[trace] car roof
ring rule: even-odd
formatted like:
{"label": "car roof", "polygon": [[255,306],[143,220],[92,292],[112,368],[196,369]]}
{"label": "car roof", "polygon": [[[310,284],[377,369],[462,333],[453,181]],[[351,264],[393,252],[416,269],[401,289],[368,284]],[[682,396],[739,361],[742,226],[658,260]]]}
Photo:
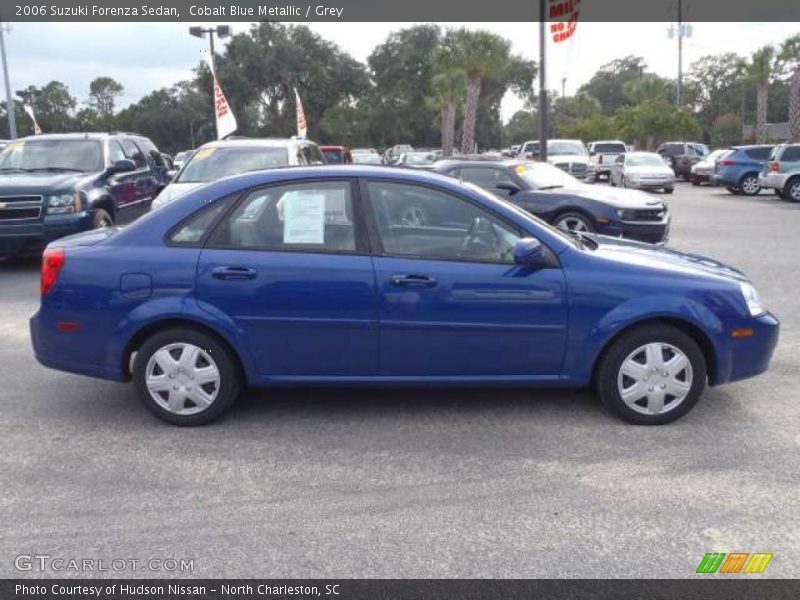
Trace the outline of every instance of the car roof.
{"label": "car roof", "polygon": [[437,161],[434,165],[437,169],[441,167],[472,166],[507,167],[513,167],[518,165],[531,163],[533,161],[520,159],[508,159],[504,160],[498,159],[476,159],[454,158],[452,159],[446,159]]}
{"label": "car roof", "polygon": [[749,145],[739,145],[730,147],[733,150],[746,150],[751,149],[770,148],[774,148],[776,144],[751,144]]}
{"label": "car roof", "polygon": [[306,143],[316,145],[315,143],[308,140],[304,140],[287,138],[230,138],[228,139],[211,141],[200,147],[203,148],[245,147],[291,147],[302,143]]}

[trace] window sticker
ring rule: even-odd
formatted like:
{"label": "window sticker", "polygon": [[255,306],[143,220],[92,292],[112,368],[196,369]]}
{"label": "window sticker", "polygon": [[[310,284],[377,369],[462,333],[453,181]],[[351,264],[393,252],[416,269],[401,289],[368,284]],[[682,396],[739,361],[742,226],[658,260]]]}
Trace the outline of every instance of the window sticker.
{"label": "window sticker", "polygon": [[284,220],[283,239],[284,244],[323,244],[326,214],[326,196],[317,192],[291,191],[284,194],[280,201]]}
{"label": "window sticker", "polygon": [[196,152],[193,158],[195,160],[202,160],[209,157],[215,152],[216,148],[206,148],[200,150]]}
{"label": "window sticker", "polygon": [[7,154],[19,149],[20,149],[24,146],[25,142],[14,142],[9,144],[3,149],[2,154]]}
{"label": "window sticker", "polygon": [[515,172],[519,175],[522,175],[526,173],[527,167],[524,165],[517,165],[515,168]]}

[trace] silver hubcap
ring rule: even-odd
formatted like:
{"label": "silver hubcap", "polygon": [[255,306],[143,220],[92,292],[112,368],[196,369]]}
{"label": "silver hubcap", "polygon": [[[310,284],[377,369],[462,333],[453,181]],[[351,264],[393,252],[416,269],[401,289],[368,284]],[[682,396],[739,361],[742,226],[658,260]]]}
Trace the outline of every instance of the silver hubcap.
{"label": "silver hubcap", "polygon": [[413,206],[406,209],[401,216],[401,223],[405,226],[414,227],[424,225],[426,221],[426,216],[421,207]]}
{"label": "silver hubcap", "polygon": [[744,179],[742,183],[742,189],[745,193],[750,194],[754,194],[758,192],[760,188],[757,178],[749,177]]}
{"label": "silver hubcap", "polygon": [[679,348],[665,343],[655,342],[641,346],[629,354],[623,362],[618,375],[618,392],[627,406],[636,412],[647,415],[658,415],[674,410],[687,396],[691,388],[693,380],[692,366],[687,356]]}
{"label": "silver hubcap", "polygon": [[197,414],[205,410],[216,400],[220,387],[220,375],[217,365],[205,350],[188,343],[174,343],[161,348],[149,359],[145,373],[145,380],[148,391],[155,402],[164,409],[174,414],[185,415]]}
{"label": "silver hubcap", "polygon": [[559,219],[556,223],[556,227],[565,230],[577,232],[588,232],[589,228],[582,218],[569,216]]}
{"label": "silver hubcap", "polygon": [[800,181],[797,181],[790,187],[789,194],[792,200],[800,202]]}

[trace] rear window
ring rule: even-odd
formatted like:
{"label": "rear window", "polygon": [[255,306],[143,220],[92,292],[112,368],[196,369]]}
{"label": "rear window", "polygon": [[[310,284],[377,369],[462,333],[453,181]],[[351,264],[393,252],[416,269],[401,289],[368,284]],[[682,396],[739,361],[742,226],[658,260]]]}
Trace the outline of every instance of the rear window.
{"label": "rear window", "polygon": [[208,182],[232,175],[253,171],[283,167],[288,165],[288,150],[284,147],[209,147],[198,150],[185,165],[177,181],[186,183],[190,182],[201,183]]}
{"label": "rear window", "polygon": [[766,160],[770,155],[772,149],[768,147],[749,149],[745,152],[747,153],[748,157],[759,160]]}
{"label": "rear window", "polygon": [[325,149],[321,151],[323,152],[328,164],[343,164],[344,160],[344,154],[342,150],[336,149]]}
{"label": "rear window", "polygon": [[626,153],[626,147],[624,144],[608,143],[599,143],[594,145],[594,151],[598,153]]}
{"label": "rear window", "polygon": [[792,146],[787,146],[780,157],[780,161],[793,162],[800,161],[800,145],[794,145]]}

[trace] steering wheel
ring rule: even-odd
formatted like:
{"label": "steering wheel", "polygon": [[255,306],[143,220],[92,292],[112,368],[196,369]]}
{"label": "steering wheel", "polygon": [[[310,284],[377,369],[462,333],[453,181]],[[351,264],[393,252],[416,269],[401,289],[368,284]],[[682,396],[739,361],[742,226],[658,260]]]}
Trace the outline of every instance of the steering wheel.
{"label": "steering wheel", "polygon": [[481,239],[479,229],[484,220],[479,216],[475,216],[468,230],[460,250],[459,254],[463,255],[472,247],[476,247],[481,246],[497,252],[500,242],[497,233],[493,227],[490,227],[494,238],[494,244],[490,244]]}

